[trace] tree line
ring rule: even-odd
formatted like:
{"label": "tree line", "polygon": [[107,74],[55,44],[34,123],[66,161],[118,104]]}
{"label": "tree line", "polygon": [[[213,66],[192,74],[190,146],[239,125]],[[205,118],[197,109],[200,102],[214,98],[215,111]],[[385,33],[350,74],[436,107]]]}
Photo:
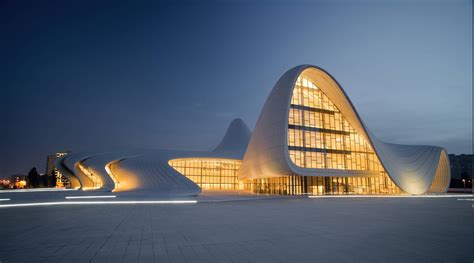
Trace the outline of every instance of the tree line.
{"label": "tree line", "polygon": [[55,170],[52,171],[51,174],[47,175],[48,174],[41,175],[38,173],[35,167],[32,167],[28,173],[26,183],[27,188],[51,187],[56,187],[56,179],[57,181]]}

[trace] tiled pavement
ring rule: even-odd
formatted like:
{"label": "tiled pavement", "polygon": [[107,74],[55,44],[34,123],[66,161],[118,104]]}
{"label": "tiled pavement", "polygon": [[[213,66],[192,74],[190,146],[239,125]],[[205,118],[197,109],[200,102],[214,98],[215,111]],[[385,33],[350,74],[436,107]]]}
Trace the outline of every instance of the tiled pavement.
{"label": "tiled pavement", "polygon": [[304,199],[279,199],[188,204],[132,205],[89,205],[12,208],[0,208],[0,263],[13,262],[474,262],[474,210],[472,201],[459,201],[455,198],[414,198]]}

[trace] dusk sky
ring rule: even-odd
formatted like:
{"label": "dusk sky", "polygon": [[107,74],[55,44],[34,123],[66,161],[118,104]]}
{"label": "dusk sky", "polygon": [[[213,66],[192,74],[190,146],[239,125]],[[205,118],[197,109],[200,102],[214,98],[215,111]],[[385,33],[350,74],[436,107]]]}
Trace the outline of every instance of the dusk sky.
{"label": "dusk sky", "polygon": [[33,165],[43,174],[47,155],[58,151],[97,152],[134,148],[154,148],[209,150],[217,145],[232,119],[241,117],[252,130],[262,107],[274,84],[285,71],[300,64],[312,64],[322,67],[335,77],[347,93],[364,121],[377,137],[388,142],[444,146],[451,153],[472,153],[472,1],[264,1],[257,3],[250,1],[189,1],[185,2],[131,1],[11,1],[0,2],[0,73],[1,101],[0,177],[18,173],[26,174]]}

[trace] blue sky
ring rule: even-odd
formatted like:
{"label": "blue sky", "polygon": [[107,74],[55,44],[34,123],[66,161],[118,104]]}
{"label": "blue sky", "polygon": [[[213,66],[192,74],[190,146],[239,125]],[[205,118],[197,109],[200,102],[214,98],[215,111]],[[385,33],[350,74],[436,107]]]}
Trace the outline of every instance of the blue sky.
{"label": "blue sky", "polygon": [[472,153],[472,1],[259,1],[142,1],[138,3],[113,1],[4,1],[0,5],[0,29],[2,33],[0,74],[2,123],[0,147],[0,176],[25,172],[34,165],[43,172],[47,154],[68,149],[74,151],[108,151],[130,148],[165,148],[206,150],[216,146],[232,118],[241,117],[252,130],[265,100],[276,81],[286,70],[300,64],[313,64],[324,68],[334,76],[347,92],[365,122],[379,138],[396,143],[443,145],[451,153]]}

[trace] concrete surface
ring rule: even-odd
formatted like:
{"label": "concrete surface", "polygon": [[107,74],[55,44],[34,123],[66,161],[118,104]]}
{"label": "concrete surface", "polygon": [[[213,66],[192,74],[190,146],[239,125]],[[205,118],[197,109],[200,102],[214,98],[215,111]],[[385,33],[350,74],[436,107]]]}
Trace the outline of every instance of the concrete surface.
{"label": "concrete surface", "polygon": [[[1,263],[12,262],[474,262],[474,211],[472,198],[324,198],[320,199],[268,197],[226,196],[207,195],[194,199],[202,202],[195,204],[113,205],[63,205],[57,206],[0,208],[0,217],[2,229],[0,233],[0,259]],[[117,196],[117,200],[131,200],[134,198]],[[61,199],[60,193],[49,199]],[[217,200],[226,202],[212,202],[212,196]],[[5,198],[9,194],[1,194],[0,198]]]}

